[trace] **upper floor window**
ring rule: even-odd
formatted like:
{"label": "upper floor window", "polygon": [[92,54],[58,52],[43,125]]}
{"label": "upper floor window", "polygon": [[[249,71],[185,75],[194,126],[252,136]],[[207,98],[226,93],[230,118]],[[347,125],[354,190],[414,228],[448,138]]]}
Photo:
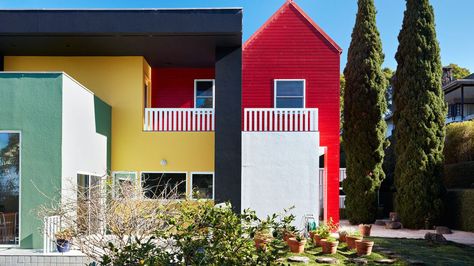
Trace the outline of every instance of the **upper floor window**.
{"label": "upper floor window", "polygon": [[275,94],[274,104],[275,108],[305,108],[305,80],[289,79],[275,79],[274,82],[274,96]]}
{"label": "upper floor window", "polygon": [[215,91],[214,89],[215,85],[215,81],[212,79],[208,79],[206,80],[195,80],[195,95],[194,100],[195,98],[195,102],[194,104],[195,108],[214,108],[214,95]]}

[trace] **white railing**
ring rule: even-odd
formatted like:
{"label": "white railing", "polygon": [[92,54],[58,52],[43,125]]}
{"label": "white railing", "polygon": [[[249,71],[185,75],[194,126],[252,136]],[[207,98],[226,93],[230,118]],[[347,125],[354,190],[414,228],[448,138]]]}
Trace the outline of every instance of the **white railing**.
{"label": "white railing", "polygon": [[346,178],[346,168],[340,168],[339,177],[340,182],[343,182]]}
{"label": "white railing", "polygon": [[244,131],[256,132],[279,131],[301,132],[318,131],[318,109],[314,108],[245,108],[244,115]]}
{"label": "white railing", "polygon": [[344,195],[340,195],[339,198],[339,208],[341,209],[345,209],[345,200],[346,196]]}
{"label": "white railing", "polygon": [[215,118],[214,109],[194,108],[190,109],[182,108],[177,109],[173,108],[145,108],[144,125],[144,131],[214,131],[215,127],[214,118]]}
{"label": "white railing", "polygon": [[[323,196],[324,190],[324,181],[325,169],[320,167],[319,172],[319,192],[320,204],[320,208],[324,208],[324,194]],[[339,171],[339,179],[341,183],[345,178],[346,180],[346,168],[340,168]],[[339,208],[344,209],[345,207],[345,203],[344,205],[346,195],[340,195],[339,198]],[[342,188],[340,188],[340,193],[342,190]]]}
{"label": "white railing", "polygon": [[56,247],[55,236],[56,233],[61,230],[61,221],[60,216],[52,216],[48,217],[44,217],[44,227],[43,231],[44,235],[43,240],[43,253],[51,253],[57,251]]}

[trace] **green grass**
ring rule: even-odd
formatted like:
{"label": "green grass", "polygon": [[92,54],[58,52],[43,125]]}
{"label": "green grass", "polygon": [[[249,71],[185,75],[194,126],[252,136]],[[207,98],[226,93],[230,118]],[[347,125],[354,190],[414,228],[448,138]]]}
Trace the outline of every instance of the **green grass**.
{"label": "green grass", "polygon": [[[409,265],[407,260],[418,260],[422,261],[427,265],[474,265],[474,247],[449,242],[446,244],[435,244],[419,239],[410,239],[380,238],[371,237],[367,238],[376,242],[374,247],[383,248],[394,252],[401,257],[394,265]],[[355,265],[347,262],[348,259],[357,257],[355,250],[348,250],[345,243],[340,243],[337,254],[332,255],[322,254],[322,247],[314,247],[310,240],[305,249],[305,253],[299,255],[286,251],[285,257],[296,256],[304,256],[310,259],[310,264],[284,262],[284,265],[324,265],[314,262],[317,257],[332,257],[338,259],[340,265]],[[364,257],[369,260],[369,265],[381,265],[374,262],[377,259],[390,257],[380,252],[374,252],[369,256]]]}

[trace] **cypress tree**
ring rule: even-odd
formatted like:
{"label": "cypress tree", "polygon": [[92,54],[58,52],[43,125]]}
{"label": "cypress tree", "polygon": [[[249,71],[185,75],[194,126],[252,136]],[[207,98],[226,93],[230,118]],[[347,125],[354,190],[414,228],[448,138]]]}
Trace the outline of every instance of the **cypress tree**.
{"label": "cypress tree", "polygon": [[376,217],[377,207],[376,202],[378,189],[385,176],[382,168],[386,127],[383,115],[386,109],[385,91],[386,83],[381,66],[384,59],[380,37],[376,24],[376,10],[373,0],[359,0],[356,21],[353,31],[351,44],[348,51],[348,61],[344,73],[346,80],[344,96],[344,116],[343,133],[344,147],[346,154],[347,177],[342,186],[347,196],[345,204],[347,216],[352,224],[365,223],[372,223]]}
{"label": "cypress tree", "polygon": [[446,108],[441,84],[442,70],[439,45],[436,37],[434,11],[428,0],[407,0],[402,29],[399,35],[399,45],[396,57],[398,65],[395,77],[394,88],[395,111],[394,118],[396,146],[395,151],[397,157],[395,170],[396,200],[396,208],[405,227],[410,228],[421,228],[426,227],[438,221],[442,212],[442,198],[444,191],[442,180]]}

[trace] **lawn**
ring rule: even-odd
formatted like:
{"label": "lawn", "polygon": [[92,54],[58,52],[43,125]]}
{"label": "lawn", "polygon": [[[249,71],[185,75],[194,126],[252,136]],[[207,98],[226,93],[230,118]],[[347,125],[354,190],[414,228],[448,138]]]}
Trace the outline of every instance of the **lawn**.
{"label": "lawn", "polygon": [[[400,257],[393,265],[410,265],[407,261],[412,260],[422,261],[427,265],[474,265],[474,247],[449,242],[446,244],[434,244],[424,240],[416,239],[376,238],[365,238],[375,241],[375,247],[377,251],[366,257],[369,263],[366,265],[381,265],[374,262],[375,260],[383,258],[391,257],[382,252],[392,251],[396,254],[392,256]],[[338,253],[333,255],[322,254],[321,247],[316,248],[309,240],[304,253],[300,255],[310,258],[310,264],[294,263],[289,263],[287,260],[283,265],[324,265],[314,262],[317,257],[332,257],[338,259],[339,265],[356,265],[348,262],[348,259],[357,258],[356,250],[348,250],[345,243],[339,244]],[[296,255],[291,253],[287,253],[286,257],[290,257]]]}

